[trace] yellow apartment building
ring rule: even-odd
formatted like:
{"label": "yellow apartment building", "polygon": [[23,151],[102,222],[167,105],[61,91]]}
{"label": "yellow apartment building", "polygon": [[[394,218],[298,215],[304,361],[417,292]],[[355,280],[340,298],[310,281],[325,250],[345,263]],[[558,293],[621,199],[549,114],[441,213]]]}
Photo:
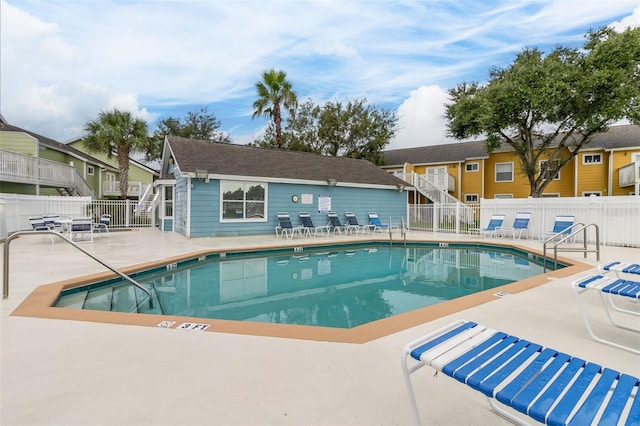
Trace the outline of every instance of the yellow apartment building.
{"label": "yellow apartment building", "polygon": [[[485,141],[474,141],[384,151],[385,164],[382,168],[410,182],[414,189],[409,195],[409,203],[422,204],[434,201],[432,194],[442,191],[466,203],[477,203],[482,198],[527,198],[530,194],[529,183],[521,168],[519,159],[511,148],[506,145],[490,154],[486,151]],[[558,175],[545,189],[543,197],[562,197],[640,195],[640,126],[632,125],[611,126],[606,133],[596,135],[591,142],[560,170]],[[569,156],[570,152],[566,150],[563,155]]]}

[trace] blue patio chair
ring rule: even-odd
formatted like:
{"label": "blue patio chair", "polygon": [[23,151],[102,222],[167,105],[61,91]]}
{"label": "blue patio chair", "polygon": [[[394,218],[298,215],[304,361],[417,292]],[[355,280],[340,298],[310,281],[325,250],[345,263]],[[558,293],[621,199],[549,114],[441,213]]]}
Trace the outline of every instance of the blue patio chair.
{"label": "blue patio chair", "polygon": [[334,235],[337,231],[341,236],[343,231],[347,234],[347,226],[341,223],[339,218],[337,214],[334,212],[328,212],[329,223],[328,224],[329,228],[334,232]]}
{"label": "blue patio chair", "polygon": [[58,232],[63,232],[63,227],[60,221],[60,217],[58,214],[50,213],[49,214],[45,214],[42,218],[46,226],[51,230]]}
{"label": "blue patio chair", "polygon": [[493,214],[490,219],[486,227],[482,228],[469,228],[467,233],[475,233],[484,237],[497,236],[497,229],[502,227],[506,215],[502,214]]}
{"label": "blue patio chair", "polygon": [[405,381],[415,419],[420,425],[420,416],[410,375],[427,365],[484,394],[495,412],[517,424],[528,424],[497,404],[509,407],[544,424],[555,425],[636,424],[640,416],[640,379],[517,337],[469,321],[459,320],[411,342],[405,346],[402,356],[402,364]]}
{"label": "blue patio chair", "polygon": [[571,229],[575,222],[575,215],[558,215],[555,219],[552,231],[541,232],[540,237],[541,240],[550,240],[559,239],[569,234]]}
{"label": "blue patio chair", "polygon": [[282,238],[283,236],[289,239],[293,238],[293,236],[296,232],[299,236],[303,236],[301,232],[300,227],[293,226],[289,213],[285,212],[277,212],[278,224],[275,229],[276,236]]}
{"label": "blue patio chair", "polygon": [[379,230],[381,232],[388,230],[399,229],[399,226],[390,224],[385,224],[381,223],[379,216],[376,212],[369,212],[368,215],[370,221],[370,225],[374,228],[372,228],[374,233]]}
{"label": "blue patio chair", "polygon": [[532,234],[531,230],[529,226],[532,213],[528,212],[518,212],[514,219],[513,225],[510,227],[500,226],[496,228],[496,232],[498,236],[505,237],[509,234],[511,234],[511,238],[520,239],[524,233],[529,238]]}
{"label": "blue patio chair", "polygon": [[328,236],[330,233],[330,229],[329,225],[325,225],[315,226],[313,222],[309,213],[307,212],[299,212],[299,218],[301,222],[301,232],[306,233],[309,237],[312,233],[314,237],[317,236],[317,231],[326,232]]}

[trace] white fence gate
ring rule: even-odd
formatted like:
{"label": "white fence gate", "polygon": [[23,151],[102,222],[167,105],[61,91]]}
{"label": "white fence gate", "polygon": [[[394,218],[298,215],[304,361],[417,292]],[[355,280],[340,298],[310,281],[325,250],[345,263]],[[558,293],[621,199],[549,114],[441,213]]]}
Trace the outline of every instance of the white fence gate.
{"label": "white fence gate", "polygon": [[[587,197],[537,198],[515,199],[482,199],[480,204],[470,205],[475,211],[473,217],[452,205],[442,204],[412,205],[409,209],[409,228],[437,232],[466,233],[469,228],[486,227],[492,214],[501,213],[506,215],[505,226],[511,226],[517,212],[532,212],[530,224],[534,238],[537,238],[541,232],[551,231],[557,214],[574,214],[576,223],[595,224],[599,227],[601,245],[640,247],[640,197],[632,196],[598,197]],[[593,242],[596,235],[591,228],[588,232],[588,239]]]}

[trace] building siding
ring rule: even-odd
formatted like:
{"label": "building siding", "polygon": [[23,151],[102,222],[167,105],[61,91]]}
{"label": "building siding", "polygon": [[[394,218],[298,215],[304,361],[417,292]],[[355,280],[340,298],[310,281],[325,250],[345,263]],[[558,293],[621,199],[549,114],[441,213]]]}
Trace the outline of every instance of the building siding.
{"label": "building siding", "polygon": [[0,131],[0,149],[26,155],[36,156],[37,149],[36,140],[25,133]]}

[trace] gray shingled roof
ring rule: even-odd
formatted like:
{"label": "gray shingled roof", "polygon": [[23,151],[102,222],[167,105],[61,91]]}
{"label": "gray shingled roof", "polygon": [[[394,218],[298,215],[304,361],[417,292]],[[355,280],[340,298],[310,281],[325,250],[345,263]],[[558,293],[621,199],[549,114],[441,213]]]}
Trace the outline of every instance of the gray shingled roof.
{"label": "gray shingled roof", "polygon": [[376,166],[368,161],[341,157],[332,157],[302,152],[245,146],[244,145],[217,143],[210,141],[169,136],[167,139],[176,165],[182,173],[194,173],[198,169],[206,170],[213,175],[222,175],[256,177],[290,180],[323,181],[334,179],[341,183],[397,186],[406,183]]}
{"label": "gray shingled roof", "polygon": [[[385,166],[402,166],[406,162],[413,164],[433,164],[459,162],[471,159],[488,158],[484,140],[469,142],[455,143],[384,151]],[[635,147],[640,147],[640,126],[634,125],[622,125],[620,126],[611,126],[607,132],[595,135],[592,140],[584,149],[611,149]],[[495,152],[511,151],[514,149],[504,144]]]}

